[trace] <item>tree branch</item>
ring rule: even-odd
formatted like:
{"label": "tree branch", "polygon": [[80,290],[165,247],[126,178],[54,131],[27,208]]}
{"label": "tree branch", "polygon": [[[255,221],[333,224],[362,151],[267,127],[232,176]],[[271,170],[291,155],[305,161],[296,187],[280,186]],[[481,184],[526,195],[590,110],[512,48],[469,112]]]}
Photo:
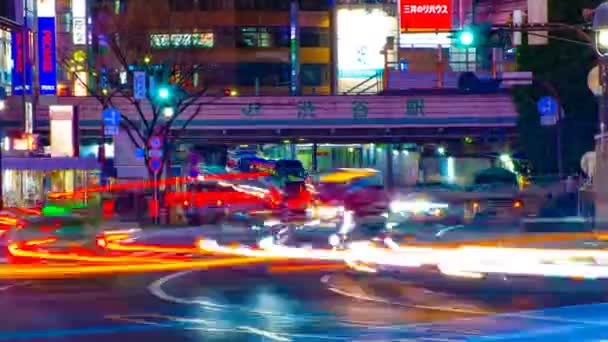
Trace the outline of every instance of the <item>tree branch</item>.
{"label": "tree branch", "polygon": [[[121,121],[121,125],[127,133],[130,139],[134,144],[136,147],[141,149],[142,148],[142,144],[138,143],[134,136],[132,135],[131,130],[128,126],[122,122]],[[144,143],[143,140],[142,143]]]}
{"label": "tree branch", "polygon": [[[147,141],[141,133],[138,127],[126,116],[121,113],[121,117],[122,121],[126,122],[137,134],[140,139],[144,142],[146,142]],[[110,99],[109,103],[113,108],[114,106]]]}
{"label": "tree branch", "polygon": [[120,90],[120,92],[123,96],[123,97],[128,99],[131,104],[135,107],[137,112],[140,119],[143,123],[145,127],[145,128],[147,132],[150,128],[144,114],[139,101],[133,98],[127,94],[122,90]]}
{"label": "tree branch", "polygon": [[187,119],[179,130],[175,133],[173,141],[176,142],[179,137],[184,133],[187,127],[191,122],[192,120],[198,116],[200,112],[203,105],[204,104],[199,104],[196,111]]}

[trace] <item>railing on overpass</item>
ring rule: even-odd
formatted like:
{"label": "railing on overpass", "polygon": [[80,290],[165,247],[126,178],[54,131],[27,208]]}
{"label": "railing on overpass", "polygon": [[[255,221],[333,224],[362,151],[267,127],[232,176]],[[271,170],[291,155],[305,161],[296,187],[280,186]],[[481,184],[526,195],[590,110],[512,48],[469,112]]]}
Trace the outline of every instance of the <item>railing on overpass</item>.
{"label": "railing on overpass", "polygon": [[[399,71],[388,68],[384,74],[384,78],[385,89],[390,90],[432,89],[457,89],[460,76],[464,73],[458,72],[417,73]],[[499,74],[485,73],[474,73],[479,80],[493,80],[491,79],[502,80],[500,83],[500,88],[510,88],[516,85],[527,85],[532,83],[532,72],[504,72]]]}

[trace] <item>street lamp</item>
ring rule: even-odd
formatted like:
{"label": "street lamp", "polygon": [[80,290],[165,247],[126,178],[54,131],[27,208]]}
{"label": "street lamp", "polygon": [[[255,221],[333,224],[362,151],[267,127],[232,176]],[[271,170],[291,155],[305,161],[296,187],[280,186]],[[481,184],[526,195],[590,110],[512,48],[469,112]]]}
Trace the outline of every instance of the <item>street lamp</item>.
{"label": "street lamp", "polygon": [[595,33],[595,45],[597,53],[601,57],[606,57],[608,53],[608,2],[604,2],[595,9],[593,17],[593,29]]}
{"label": "street lamp", "polygon": [[164,107],[162,111],[162,113],[165,118],[166,119],[170,119],[175,113],[175,112],[174,108],[169,106],[170,107]]}

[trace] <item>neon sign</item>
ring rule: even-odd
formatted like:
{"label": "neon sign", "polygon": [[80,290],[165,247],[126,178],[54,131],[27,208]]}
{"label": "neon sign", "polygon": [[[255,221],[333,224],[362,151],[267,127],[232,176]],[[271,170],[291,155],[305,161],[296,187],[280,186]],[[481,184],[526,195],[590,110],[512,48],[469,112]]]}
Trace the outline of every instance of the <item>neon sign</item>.
{"label": "neon sign", "polygon": [[55,49],[56,45],[55,38],[55,18],[41,17],[38,20],[39,34],[38,32],[39,50],[39,64],[40,74],[39,78],[40,84],[40,95],[56,95],[56,87],[57,83],[56,76],[56,53]]}
{"label": "neon sign", "polygon": [[31,86],[32,78],[30,61],[28,55],[28,45],[24,43],[23,35],[21,32],[13,31],[12,34],[11,46],[13,63],[12,74],[12,86],[14,95],[19,95],[23,94],[24,82],[25,84],[25,89],[27,94],[31,94]]}

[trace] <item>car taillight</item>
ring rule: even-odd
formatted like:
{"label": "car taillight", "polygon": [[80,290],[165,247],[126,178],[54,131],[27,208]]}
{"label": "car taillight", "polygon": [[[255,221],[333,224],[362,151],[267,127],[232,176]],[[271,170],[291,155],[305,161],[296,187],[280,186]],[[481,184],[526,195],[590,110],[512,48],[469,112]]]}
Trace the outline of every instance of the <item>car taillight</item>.
{"label": "car taillight", "polygon": [[107,246],[107,242],[105,238],[103,237],[98,237],[96,240],[96,245],[101,248],[105,248]]}

